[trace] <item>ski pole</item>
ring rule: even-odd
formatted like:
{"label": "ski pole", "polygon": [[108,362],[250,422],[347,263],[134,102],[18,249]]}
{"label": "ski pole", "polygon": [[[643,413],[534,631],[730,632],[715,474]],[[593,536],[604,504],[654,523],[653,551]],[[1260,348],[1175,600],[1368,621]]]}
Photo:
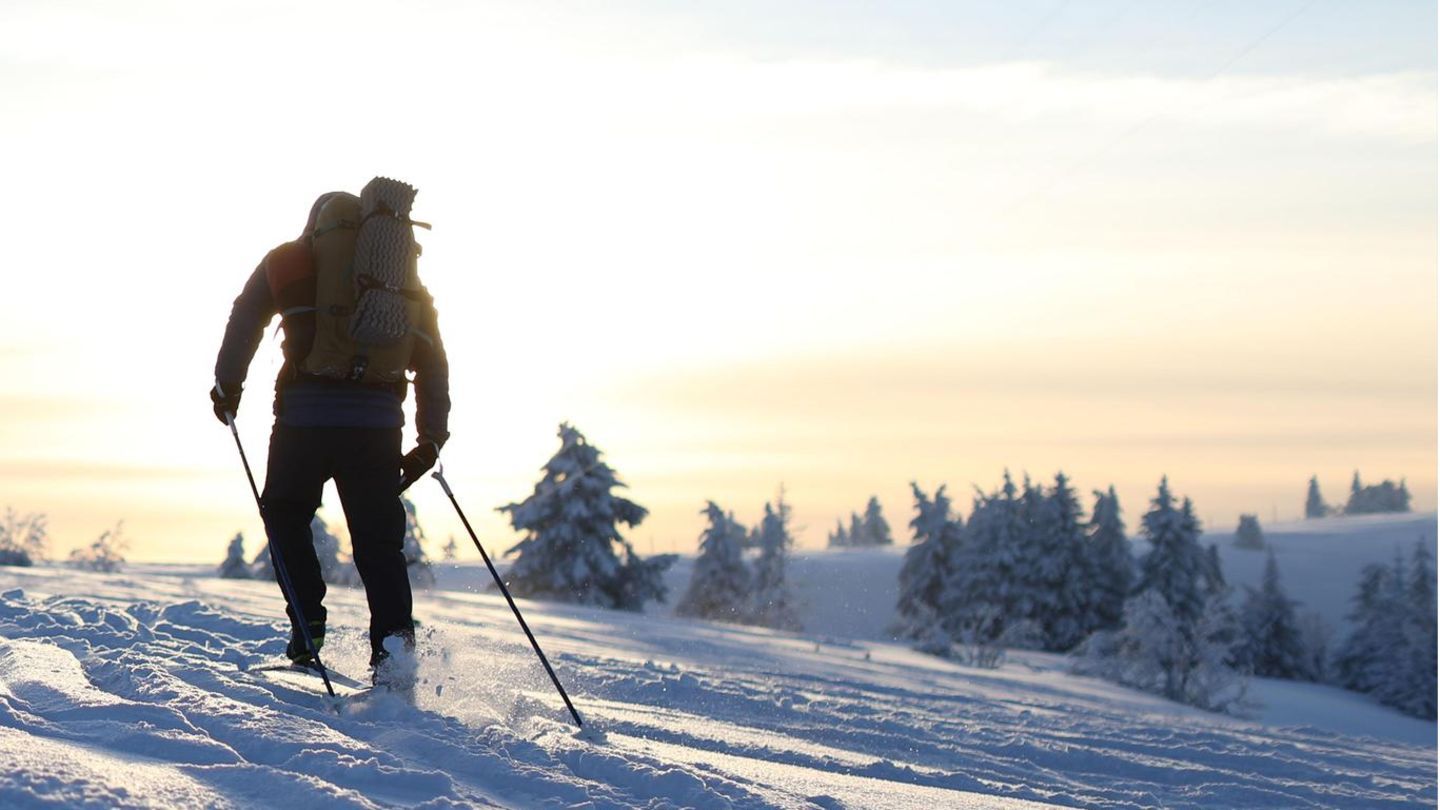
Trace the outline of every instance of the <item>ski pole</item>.
{"label": "ski pole", "polygon": [[[267,547],[287,604],[293,612],[307,650],[314,660],[329,695],[332,699],[337,697],[333,689],[326,669],[322,663],[299,604],[294,595],[290,579],[282,557],[278,552],[267,528]],[[236,427],[234,414],[226,410],[227,423],[235,441],[254,498],[264,524],[264,507]],[[222,398],[224,394],[217,381],[216,390]]]}
{"label": "ski pole", "polygon": [[584,723],[518,608],[508,589],[505,585],[462,510],[451,488],[443,475],[443,463],[431,474],[440,484],[454,507],[477,548],[480,552],[496,584],[504,595],[518,622],[523,630],[578,727],[583,731]]}

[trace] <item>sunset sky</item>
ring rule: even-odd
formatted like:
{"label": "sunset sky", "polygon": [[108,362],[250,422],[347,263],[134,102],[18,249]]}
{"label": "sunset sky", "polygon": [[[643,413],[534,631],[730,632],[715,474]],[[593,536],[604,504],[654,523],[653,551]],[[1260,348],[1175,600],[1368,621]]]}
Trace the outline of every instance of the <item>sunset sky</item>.
{"label": "sunset sky", "polygon": [[[1212,528],[1231,528],[1245,511],[1266,521],[1298,518],[1311,474],[1332,503],[1343,502],[1354,469],[1368,481],[1406,477],[1420,511],[1436,509],[1436,24],[1434,3],[1325,1],[663,2],[64,2],[13,0],[0,7],[0,212],[6,252],[0,331],[0,506],[49,515],[57,557],[124,518],[132,559],[218,561],[237,529],[255,553],[263,535],[229,433],[213,419],[206,393],[231,300],[267,249],[298,234],[313,197],[385,174],[417,185],[423,279],[436,296],[451,360],[454,403],[447,475],[491,549],[515,539],[493,507],[526,497],[568,420],[599,446],[652,517],[628,535],[639,551],[694,551],[707,498],[752,524],[783,482],[803,547],[819,547],[835,521],[877,494],[902,540],[913,509],[908,484],[948,485],[967,514],[972,484],[991,489],[1006,468],[1047,480],[1062,468],[1084,493],[1114,483],[1132,530],[1163,473]],[[238,422],[253,464],[262,469],[280,341],[266,339],[252,368]],[[430,537],[465,536],[438,487],[426,480],[415,496]]]}

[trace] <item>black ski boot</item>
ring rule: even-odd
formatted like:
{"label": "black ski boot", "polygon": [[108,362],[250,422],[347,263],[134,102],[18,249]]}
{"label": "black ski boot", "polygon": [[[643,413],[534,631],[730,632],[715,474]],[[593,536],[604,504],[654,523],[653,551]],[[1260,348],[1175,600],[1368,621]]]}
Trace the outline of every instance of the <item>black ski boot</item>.
{"label": "black ski boot", "polygon": [[[313,669],[318,668],[316,657],[307,646],[298,626],[292,626],[292,634],[286,648],[286,655],[294,665]],[[306,624],[316,653],[323,647],[325,634],[325,621],[311,621]]]}
{"label": "black ski boot", "polygon": [[393,632],[377,642],[372,640],[372,653],[370,661],[372,685],[392,692],[413,693],[418,675],[418,661],[415,654],[415,635],[413,629]]}

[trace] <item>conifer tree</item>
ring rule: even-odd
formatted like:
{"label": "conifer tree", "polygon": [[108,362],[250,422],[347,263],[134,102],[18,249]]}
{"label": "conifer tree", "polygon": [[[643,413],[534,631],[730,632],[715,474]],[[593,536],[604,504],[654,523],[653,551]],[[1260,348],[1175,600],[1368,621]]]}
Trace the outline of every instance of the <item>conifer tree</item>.
{"label": "conifer tree", "polygon": [[1163,598],[1182,622],[1191,623],[1197,622],[1204,609],[1207,594],[1214,589],[1213,576],[1219,572],[1213,570],[1209,556],[1198,544],[1200,529],[1188,498],[1178,510],[1166,478],[1162,478],[1157,495],[1151,503],[1152,508],[1142,518],[1142,534],[1150,544],[1150,550],[1141,560],[1137,591],[1153,590]]}
{"label": "conifer tree", "polygon": [[1156,588],[1139,592],[1126,602],[1123,622],[1119,630],[1099,632],[1087,640],[1075,664],[1078,671],[1107,678],[1187,704],[1221,712],[1243,700],[1246,689],[1245,679],[1226,663],[1234,651],[1234,619],[1218,598],[1206,599],[1195,619],[1182,619]]}
{"label": "conifer tree", "polygon": [[841,522],[837,517],[836,527],[835,531],[829,534],[827,540],[828,547],[833,548],[841,548],[853,545],[852,539],[847,531]]}
{"label": "conifer tree", "polygon": [[1342,686],[1360,692],[1371,692],[1378,688],[1383,680],[1384,657],[1392,651],[1384,651],[1384,641],[1390,631],[1396,606],[1389,603],[1391,572],[1386,566],[1372,563],[1362,569],[1352,601],[1354,607],[1347,617],[1353,624],[1352,631],[1337,652],[1334,668],[1337,680]]}
{"label": "conifer tree", "polygon": [[250,578],[249,570],[244,558],[244,541],[242,533],[238,532],[230,542],[227,551],[226,558],[219,567],[218,572],[219,577],[231,579],[246,579]]}
{"label": "conifer tree", "polygon": [[1129,540],[1126,535],[1118,497],[1112,484],[1106,492],[1094,491],[1095,505],[1089,527],[1087,567],[1092,585],[1088,631],[1117,628],[1122,620],[1125,600],[1131,593],[1136,577],[1136,567]]}
{"label": "conifer tree", "polygon": [[1398,679],[1398,687],[1391,703],[1408,714],[1431,720],[1436,719],[1437,670],[1436,573],[1427,538],[1421,537],[1414,547],[1405,597],[1404,641],[1408,654],[1398,662],[1402,670]]}
{"label": "conifer tree", "polygon": [[963,639],[967,644],[982,645],[996,642],[1028,605],[1020,599],[1015,586],[1030,563],[1022,559],[1023,515],[1017,488],[1007,470],[1000,489],[987,495],[977,490],[970,519],[964,526],[958,559],[953,562],[954,580],[943,598],[942,612],[952,636]]}
{"label": "conifer tree", "polygon": [[[1203,580],[1207,595],[1221,594],[1227,591],[1228,587],[1224,576],[1222,563],[1217,545],[1213,543],[1205,548],[1205,562]],[[1193,524],[1194,536],[1199,537],[1201,532],[1198,521],[1193,517],[1193,508],[1188,497],[1184,503],[1183,510],[1189,517]]]}
{"label": "conifer tree", "polygon": [[1239,662],[1257,676],[1295,680],[1313,680],[1316,674],[1312,670],[1294,608],[1296,603],[1289,599],[1281,585],[1278,565],[1272,550],[1268,555],[1260,589],[1249,589],[1245,603],[1241,610],[1241,624],[1245,637],[1238,653]]}
{"label": "conifer tree", "polygon": [[877,497],[873,496],[868,501],[862,521],[862,528],[865,539],[863,544],[873,546],[892,545],[894,541],[888,523],[883,516],[881,506]]}
{"label": "conifer tree", "polygon": [[1337,655],[1336,668],[1341,685],[1374,695],[1381,702],[1418,717],[1433,720],[1436,714],[1436,658],[1435,569],[1428,542],[1422,538],[1414,551],[1408,568],[1399,552],[1391,566],[1370,565],[1363,570],[1355,599],[1356,609],[1350,618],[1357,624]]}
{"label": "conifer tree", "polygon": [[311,529],[312,540],[320,566],[322,578],[326,583],[338,585],[353,586],[360,584],[359,576],[351,561],[341,556],[341,541],[330,529],[327,523],[317,514],[312,518]]}
{"label": "conifer tree", "polygon": [[963,522],[957,517],[951,518],[951,503],[942,484],[936,491],[932,501],[916,483],[912,482],[916,514],[910,523],[914,540],[907,550],[899,574],[899,596],[897,604],[897,620],[893,628],[896,637],[918,642],[921,650],[936,654],[943,654],[949,650],[950,639],[943,620],[944,594],[954,575],[954,566],[958,560]]}
{"label": "conifer tree", "polygon": [[[1317,476],[1312,476],[1309,483],[1305,505],[1305,518],[1313,519],[1326,517],[1330,511],[1320,492]],[[1357,473],[1357,484],[1358,482],[1358,471]]]}
{"label": "conifer tree", "polygon": [[850,518],[850,523],[847,535],[851,545],[856,547],[868,545],[868,540],[862,519],[857,513],[852,512]]}
{"label": "conifer tree", "polygon": [[789,528],[791,509],[784,499],[783,487],[773,507],[767,502],[758,531],[760,553],[755,562],[753,616],[757,624],[778,629],[799,630],[800,626],[793,595],[786,574],[790,546],[794,543]]}
{"label": "conifer tree", "polygon": [[737,622],[747,620],[752,598],[750,573],[742,557],[746,529],[734,520],[733,514],[726,514],[713,500],[701,512],[709,521],[699,540],[700,553],[696,560],[688,588],[676,608],[676,615]]}
{"label": "conifer tree", "polygon": [[1226,591],[1215,545],[1204,551],[1199,543],[1201,528],[1188,497],[1177,510],[1166,478],[1162,478],[1156,498],[1142,520],[1142,533],[1152,546],[1141,562],[1137,594],[1127,601],[1124,627],[1107,642],[1096,644],[1096,649],[1111,645],[1115,666],[1142,674],[1114,676],[1179,701],[1207,708],[1222,708],[1243,696],[1243,679],[1227,665],[1240,639],[1236,619],[1225,604]]}
{"label": "conifer tree", "polygon": [[638,611],[646,601],[665,599],[663,572],[674,560],[676,555],[660,555],[647,560],[640,559],[620,533],[620,526],[635,527],[647,516],[647,509],[611,492],[623,486],[612,468],[601,460],[601,454],[579,431],[567,424],[560,425],[561,449],[545,464],[543,476],[528,499],[499,508],[509,515],[512,526],[525,536],[506,553],[516,557],[509,571],[510,586],[514,594]]}
{"label": "conifer tree", "polygon": [[250,564],[250,576],[255,579],[268,580],[274,580],[276,576],[268,542],[265,542]]}
{"label": "conifer tree", "polygon": [[401,499],[406,517],[405,535],[403,541],[403,553],[405,558],[408,576],[413,587],[422,589],[434,587],[436,580],[434,571],[425,546],[427,538],[419,522],[416,508],[414,502],[402,494]]}
{"label": "conifer tree", "polygon": [[1087,554],[1088,549],[1081,505],[1068,477],[1062,472],[1057,472],[1054,485],[1046,497],[1044,505],[1046,517],[1040,524],[1042,532],[1041,547],[1046,556],[1042,562],[1040,587],[1055,594],[1048,602],[1048,611],[1036,618],[1043,630],[1046,649],[1053,651],[1069,650],[1082,640],[1089,630],[1090,603],[1094,597],[1093,584],[1089,576]]}
{"label": "conifer tree", "polygon": [[1250,550],[1263,550],[1265,546],[1264,536],[1257,516],[1252,514],[1241,514],[1239,520],[1235,534],[1234,547]]}

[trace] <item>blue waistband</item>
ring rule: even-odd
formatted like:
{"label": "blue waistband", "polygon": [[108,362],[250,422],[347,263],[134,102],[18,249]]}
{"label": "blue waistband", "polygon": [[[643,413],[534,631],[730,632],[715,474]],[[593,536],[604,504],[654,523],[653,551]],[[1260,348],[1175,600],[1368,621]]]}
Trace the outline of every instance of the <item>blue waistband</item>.
{"label": "blue waistband", "polygon": [[285,387],[280,397],[277,418],[280,424],[295,427],[339,427],[394,428],[403,427],[405,421],[400,397],[390,389],[353,385],[315,384],[298,382]]}

